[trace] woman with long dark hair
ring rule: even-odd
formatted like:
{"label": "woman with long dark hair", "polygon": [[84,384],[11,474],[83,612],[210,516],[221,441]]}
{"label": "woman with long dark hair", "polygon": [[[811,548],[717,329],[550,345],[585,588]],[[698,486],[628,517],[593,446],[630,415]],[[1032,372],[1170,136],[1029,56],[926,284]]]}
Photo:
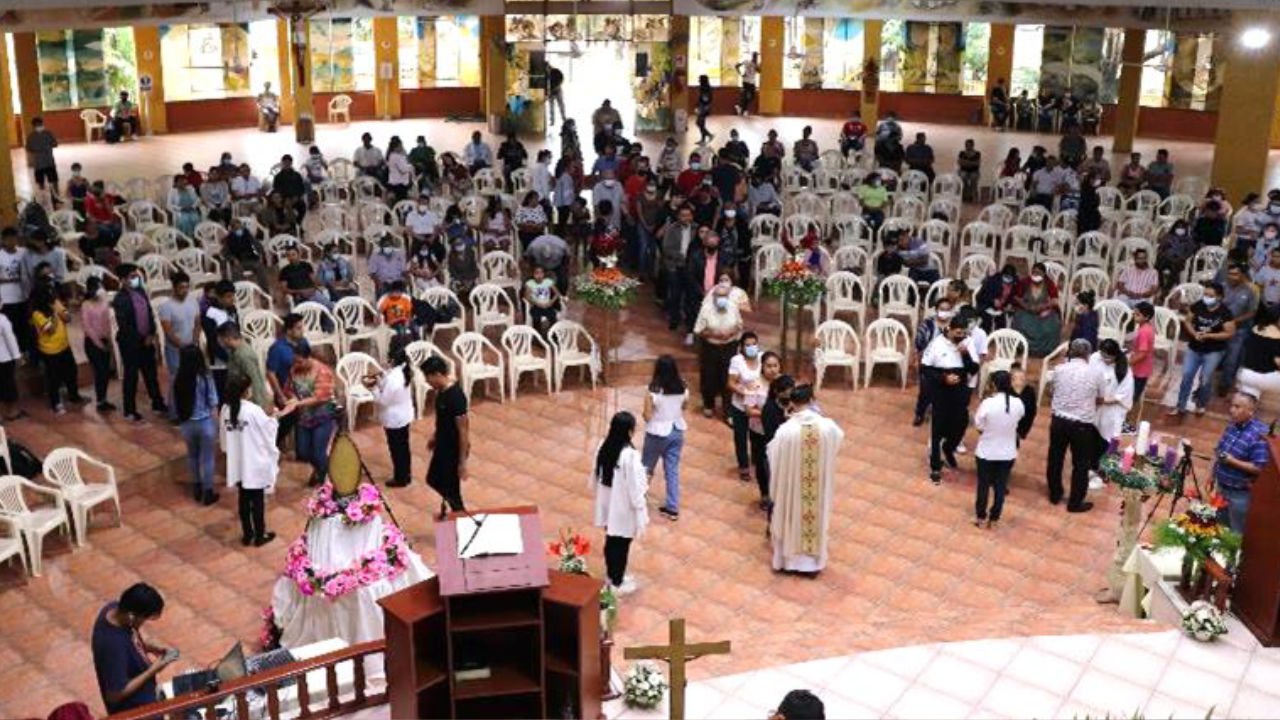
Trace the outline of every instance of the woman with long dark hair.
{"label": "woman with long dark hair", "polygon": [[174,400],[181,433],[186,445],[188,465],[193,481],[193,498],[205,506],[218,502],[219,495],[213,489],[215,466],[214,450],[218,435],[215,418],[219,405],[218,393],[212,376],[207,367],[203,353],[197,345],[187,345],[180,349],[178,370],[174,382]]}
{"label": "woman with long dark hair", "polygon": [[644,402],[643,417],[646,423],[642,459],[647,477],[652,477],[659,459],[663,462],[665,482],[665,499],[659,510],[665,518],[673,521],[678,519],[680,490],[679,465],[687,426],[683,414],[688,398],[688,389],[680,374],[677,363],[673,356],[664,353],[657,360]]}
{"label": "woman with long dark hair", "polygon": [[760,507],[766,510],[771,506],[770,485],[770,471],[767,456],[767,445],[773,434],[785,419],[785,413],[772,430],[772,434],[765,420],[765,410],[773,393],[773,382],[782,376],[782,367],[780,355],[771,351],[761,354],[760,379],[745,396],[745,403],[750,439],[751,459],[755,470],[757,483],[760,493]]}
{"label": "woman with long dark hair", "polygon": [[413,388],[413,371],[405,350],[412,337],[408,335],[399,335],[391,340],[389,355],[392,367],[388,370],[368,375],[362,379],[363,384],[373,393],[383,427],[392,461],[393,476],[387,483],[387,487],[406,487],[411,481],[410,427],[414,417]]}
{"label": "woman with long dark hair", "polygon": [[709,132],[706,127],[706,120],[711,111],[712,103],[712,88],[706,74],[698,76],[698,89],[696,113],[696,125],[700,132],[700,144],[714,139],[714,134]]}
{"label": "woman with long dark hair", "polygon": [[[60,394],[65,386],[68,400],[75,403],[85,402],[78,390],[76,363],[71,348],[68,330],[69,313],[63,303],[57,296],[54,284],[40,276],[38,266],[37,275],[30,298],[30,323],[34,331],[36,352],[45,372],[45,390],[49,404],[55,415],[63,415],[67,412]],[[45,269],[49,265],[40,263]]]}
{"label": "woman with long dark hair", "polygon": [[226,433],[225,438],[227,485],[233,487],[238,486],[238,509],[242,532],[241,545],[261,546],[275,538],[275,533],[265,530],[265,492],[274,489],[279,469],[279,451],[276,444],[279,417],[291,414],[299,402],[292,398],[284,407],[275,409],[269,414],[251,400],[252,386],[246,377],[236,376],[228,380],[226,397],[221,416]]}
{"label": "woman with long dark hair", "polygon": [[741,333],[738,343],[739,351],[729,359],[726,386],[731,396],[727,411],[733,431],[733,442],[740,481],[750,482],[752,458],[763,454],[763,450],[752,446],[752,442],[758,442],[760,438],[749,433],[748,399],[758,393],[763,396],[765,389],[760,380],[762,366],[761,349],[757,333],[750,331]]}
{"label": "woman with long dark hair", "polygon": [[1098,401],[1098,410],[1094,424],[1098,436],[1095,440],[1097,455],[1091,467],[1091,486],[1100,488],[1102,481],[1097,475],[1098,465],[1111,439],[1120,435],[1134,400],[1134,378],[1130,370],[1127,356],[1116,339],[1108,338],[1099,342],[1099,350],[1091,356],[1090,363],[1100,365],[1103,372],[1104,382],[1103,395]]}
{"label": "woman with long dark hair", "polygon": [[619,594],[628,594],[636,589],[635,581],[625,575],[630,547],[633,539],[641,535],[648,523],[646,497],[648,483],[641,457],[632,444],[632,438],[636,425],[636,418],[630,412],[622,411],[613,415],[608,433],[598,449],[592,478],[595,489],[595,526],[604,528],[606,537],[604,549],[607,577],[614,591]]}
{"label": "woman with long dark hair", "polygon": [[[975,452],[977,468],[977,490],[974,526],[996,527],[1001,517],[1008,482],[1018,449],[1018,425],[1025,412],[1024,404],[1013,389],[1011,373],[1000,370],[993,373],[990,380],[993,392],[981,402],[974,417],[974,425],[981,433]],[[993,501],[988,508],[988,496],[994,492]]]}

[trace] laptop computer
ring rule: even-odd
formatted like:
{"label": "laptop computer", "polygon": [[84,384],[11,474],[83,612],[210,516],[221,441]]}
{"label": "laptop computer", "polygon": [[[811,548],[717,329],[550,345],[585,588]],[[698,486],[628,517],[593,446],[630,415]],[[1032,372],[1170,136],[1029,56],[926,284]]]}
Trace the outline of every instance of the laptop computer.
{"label": "laptop computer", "polygon": [[202,691],[217,683],[219,684],[276,668],[295,661],[294,656],[285,648],[281,648],[246,658],[241,643],[237,642],[212,669],[195,671],[176,676],[173,681],[173,691],[175,696]]}

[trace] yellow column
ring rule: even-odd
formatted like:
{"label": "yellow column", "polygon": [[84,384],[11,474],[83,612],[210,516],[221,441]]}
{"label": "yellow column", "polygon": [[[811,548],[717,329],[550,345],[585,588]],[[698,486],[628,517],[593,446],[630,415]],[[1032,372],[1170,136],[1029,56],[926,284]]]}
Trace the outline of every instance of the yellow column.
{"label": "yellow column", "polygon": [[0,36],[0,226],[9,226],[16,222],[16,184],[10,148],[14,132],[14,127],[9,79],[9,69],[6,44]]}
{"label": "yellow column", "polygon": [[293,122],[295,115],[292,69],[292,50],[288,22],[283,19],[278,19],[276,24],[277,28],[277,50],[279,73],[279,86],[277,90],[280,102],[280,124],[286,124]]}
{"label": "yellow column", "polygon": [[505,16],[481,16],[481,80],[484,112],[491,131],[501,131],[502,120],[506,114],[506,95]]}
{"label": "yellow column", "polygon": [[1114,128],[1113,153],[1128,153],[1132,151],[1137,129],[1140,109],[1139,104],[1142,65],[1145,48],[1145,29],[1127,29],[1124,34],[1121,69],[1117,95],[1116,119]]}
{"label": "yellow column", "polygon": [[1273,149],[1280,148],[1280,94],[1276,96],[1275,116],[1271,125],[1270,146]]}
{"label": "yellow column", "polygon": [[18,78],[18,90],[22,111],[22,136],[24,137],[30,132],[32,119],[43,112],[35,34],[31,32],[13,34],[14,54],[13,61],[16,67]]}
{"label": "yellow column", "polygon": [[1011,81],[1015,34],[1015,26],[1010,24],[992,24],[990,30],[989,50],[987,80],[987,89],[989,95],[997,80],[1003,80],[1007,93]]}
{"label": "yellow column", "polygon": [[860,113],[863,123],[874,129],[878,121],[879,77],[883,20],[866,20],[864,24],[864,65],[862,73],[862,91]]}
{"label": "yellow column", "polygon": [[[1214,144],[1215,148],[1211,182],[1215,186],[1222,187],[1230,198],[1238,198],[1249,192],[1264,188],[1272,126],[1276,115],[1276,97],[1280,87],[1280,24],[1273,14],[1243,12],[1233,16],[1230,41],[1227,45],[1227,61]],[[1265,27],[1271,34],[1270,42],[1262,49],[1252,50],[1244,47],[1238,40],[1244,28]]]}
{"label": "yellow column", "polygon": [[783,60],[785,49],[785,27],[784,18],[780,16],[765,16],[761,22],[761,61],[758,111],[763,115],[778,115],[782,113],[783,105]]}
{"label": "yellow column", "polygon": [[138,103],[143,115],[143,129],[150,134],[163,134],[167,132],[167,115],[164,97],[163,75],[159,26],[134,26],[137,71],[140,81],[144,76],[151,77],[151,90],[138,97]]}
{"label": "yellow column", "polygon": [[377,80],[375,87],[375,111],[378,117],[386,119],[399,118],[401,114],[400,99],[397,18],[393,17],[376,17],[373,22],[373,30],[375,49],[375,76]]}
{"label": "yellow column", "polygon": [[296,141],[300,144],[310,144],[314,142],[316,121],[312,97],[313,77],[309,41],[309,21],[305,19],[291,19],[289,25],[290,41],[289,45],[291,82],[294,102],[295,132]]}
{"label": "yellow column", "polygon": [[672,59],[673,77],[670,93],[670,101],[674,116],[681,116],[686,118],[682,124],[677,122],[673,123],[675,131],[680,132],[688,126],[689,91],[690,79],[688,74],[689,58],[690,20],[688,16],[672,16],[669,44]]}

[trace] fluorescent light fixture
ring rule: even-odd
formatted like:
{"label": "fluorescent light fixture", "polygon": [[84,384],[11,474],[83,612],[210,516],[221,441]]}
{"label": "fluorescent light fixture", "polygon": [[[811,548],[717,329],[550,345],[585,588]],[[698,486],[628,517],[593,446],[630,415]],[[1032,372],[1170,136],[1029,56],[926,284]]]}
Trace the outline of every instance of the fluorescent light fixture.
{"label": "fluorescent light fixture", "polygon": [[1254,50],[1260,50],[1267,46],[1271,41],[1272,37],[1271,32],[1264,28],[1260,27],[1252,27],[1243,31],[1240,36],[1240,42],[1245,49]]}

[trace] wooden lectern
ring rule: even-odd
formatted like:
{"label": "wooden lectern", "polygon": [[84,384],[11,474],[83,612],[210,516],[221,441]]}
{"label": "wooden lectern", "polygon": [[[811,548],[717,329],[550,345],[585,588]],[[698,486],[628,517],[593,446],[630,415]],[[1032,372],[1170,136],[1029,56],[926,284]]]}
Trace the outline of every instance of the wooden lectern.
{"label": "wooden lectern", "polygon": [[[385,618],[387,690],[392,718],[595,718],[600,715],[601,691],[599,579],[547,570],[544,544],[536,507],[490,509],[475,513],[520,514],[524,551],[521,555],[458,560],[455,515],[437,526],[438,576],[380,599]],[[457,680],[461,649],[482,654],[490,671],[487,679]]]}
{"label": "wooden lectern", "polygon": [[1270,444],[1270,459],[1254,482],[1243,541],[1239,570],[1233,591],[1233,611],[1264,646],[1272,647],[1280,644],[1280,439],[1271,439]]}

